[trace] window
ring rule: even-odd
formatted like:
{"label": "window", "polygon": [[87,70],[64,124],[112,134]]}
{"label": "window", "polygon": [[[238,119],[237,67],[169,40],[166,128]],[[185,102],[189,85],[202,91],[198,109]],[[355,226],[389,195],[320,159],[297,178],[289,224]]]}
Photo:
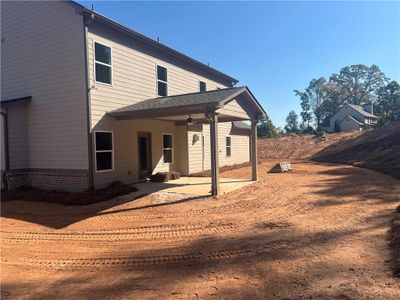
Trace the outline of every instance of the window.
{"label": "window", "polygon": [[95,142],[96,164],[96,171],[113,171],[113,132],[108,132],[96,131],[95,134]]}
{"label": "window", "polygon": [[173,135],[171,134],[163,134],[163,163],[173,163]]}
{"label": "window", "polygon": [[158,96],[167,96],[168,94],[167,72],[167,69],[161,66],[157,66],[157,92]]}
{"label": "window", "polygon": [[206,83],[202,81],[200,81],[199,84],[199,88],[200,92],[205,92],[206,90]]}
{"label": "window", "polygon": [[95,81],[111,85],[112,81],[112,77],[111,56],[111,48],[95,42],[94,44],[95,48]]}
{"label": "window", "polygon": [[231,157],[231,137],[226,137],[226,157]]}

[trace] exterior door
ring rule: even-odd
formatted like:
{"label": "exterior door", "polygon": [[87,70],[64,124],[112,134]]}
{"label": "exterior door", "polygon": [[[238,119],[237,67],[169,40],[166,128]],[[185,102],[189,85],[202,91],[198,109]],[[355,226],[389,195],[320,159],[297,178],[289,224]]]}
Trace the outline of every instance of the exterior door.
{"label": "exterior door", "polygon": [[144,181],[151,176],[152,172],[151,149],[151,134],[149,133],[138,133],[138,153],[139,177],[139,181]]}

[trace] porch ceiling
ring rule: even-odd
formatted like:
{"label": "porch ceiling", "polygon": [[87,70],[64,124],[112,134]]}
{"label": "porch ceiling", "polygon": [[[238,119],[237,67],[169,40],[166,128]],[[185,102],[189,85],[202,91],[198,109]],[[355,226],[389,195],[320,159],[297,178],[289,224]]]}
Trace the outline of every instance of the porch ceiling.
{"label": "porch ceiling", "polygon": [[[207,122],[206,114],[217,111],[220,122],[229,121],[256,119],[261,117],[266,113],[248,89],[247,87],[234,87],[224,89],[163,97],[145,100],[119,109],[108,112],[107,114],[114,117],[119,120],[134,119],[159,119],[179,122],[183,122],[187,119],[189,115],[196,121],[201,122]],[[228,109],[231,105],[233,107]]]}

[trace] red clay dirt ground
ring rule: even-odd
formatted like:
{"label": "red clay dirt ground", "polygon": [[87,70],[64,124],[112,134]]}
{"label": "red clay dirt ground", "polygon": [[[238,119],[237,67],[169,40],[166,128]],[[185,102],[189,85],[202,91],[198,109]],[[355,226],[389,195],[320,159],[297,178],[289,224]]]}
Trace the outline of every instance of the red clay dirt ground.
{"label": "red clay dirt ground", "polygon": [[[275,162],[267,161],[260,164],[260,182],[233,193],[222,196],[217,200],[211,198],[161,201],[151,196],[123,203],[114,200],[83,207],[34,202],[12,201],[2,204],[1,231],[2,299],[49,298],[97,299],[101,298],[168,299],[303,299],[307,298],[330,299],[400,299],[400,281],[391,275],[392,258],[387,241],[389,221],[395,215],[395,208],[399,203],[400,181],[389,176],[365,169],[349,166],[304,162],[293,163],[293,173],[271,174],[266,172]],[[248,178],[251,170],[247,167],[222,173],[227,177]]]}

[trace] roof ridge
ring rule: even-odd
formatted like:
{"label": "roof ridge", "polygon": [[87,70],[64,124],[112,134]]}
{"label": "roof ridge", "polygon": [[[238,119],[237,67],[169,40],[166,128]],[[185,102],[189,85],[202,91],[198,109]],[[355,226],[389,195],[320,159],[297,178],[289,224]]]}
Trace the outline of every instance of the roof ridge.
{"label": "roof ridge", "polygon": [[205,93],[215,92],[228,90],[231,89],[237,89],[246,88],[243,86],[241,87],[231,87],[219,89],[212,90],[206,91],[200,91],[187,93],[181,94],[172,95],[159,97],[142,100],[142,101],[158,99],[170,98],[174,97],[183,96],[191,95]]}

